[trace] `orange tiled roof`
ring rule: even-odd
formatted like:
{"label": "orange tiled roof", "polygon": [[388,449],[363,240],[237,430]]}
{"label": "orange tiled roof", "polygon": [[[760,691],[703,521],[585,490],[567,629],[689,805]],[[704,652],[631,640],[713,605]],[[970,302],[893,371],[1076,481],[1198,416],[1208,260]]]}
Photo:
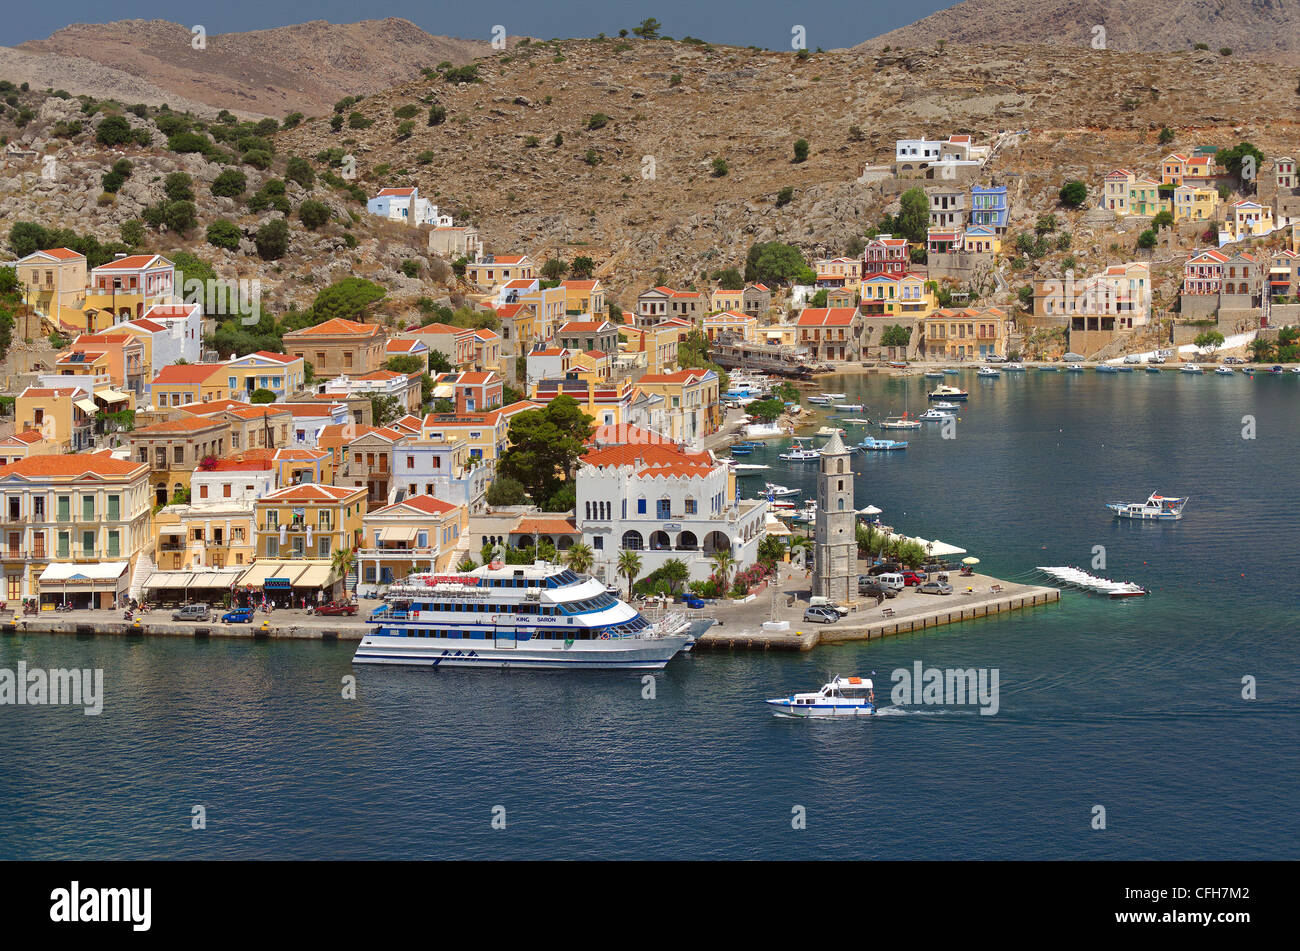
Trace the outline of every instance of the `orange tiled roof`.
{"label": "orange tiled roof", "polygon": [[15,476],[30,478],[73,478],[85,475],[108,477],[130,476],[148,469],[146,464],[116,459],[108,454],[59,454],[34,456],[14,462],[0,469],[0,479]]}

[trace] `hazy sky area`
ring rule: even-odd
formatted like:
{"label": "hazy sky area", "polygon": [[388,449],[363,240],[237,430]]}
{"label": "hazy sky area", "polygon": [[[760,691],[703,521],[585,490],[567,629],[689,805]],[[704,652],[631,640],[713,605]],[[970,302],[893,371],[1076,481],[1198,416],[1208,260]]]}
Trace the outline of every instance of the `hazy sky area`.
{"label": "hazy sky area", "polygon": [[502,24],[510,35],[530,35],[541,39],[616,35],[620,28],[631,29],[649,15],[661,20],[663,34],[679,39],[687,35],[718,43],[788,50],[794,24],[806,27],[808,49],[848,47],[954,4],[956,0],[808,0],[794,4],[783,0],[643,0],[633,3],[605,0],[489,0],[474,3],[401,0],[358,3],[353,0],[316,0],[304,3],[285,0],[225,0],[219,3],[178,0],[65,0],[58,4],[6,4],[0,45],[9,46],[45,36],[74,22],[96,23],[127,19],[163,19],[189,26],[203,25],[209,34],[265,29],[319,19],[340,23],[387,17],[406,18],[430,33],[490,40],[493,25]]}

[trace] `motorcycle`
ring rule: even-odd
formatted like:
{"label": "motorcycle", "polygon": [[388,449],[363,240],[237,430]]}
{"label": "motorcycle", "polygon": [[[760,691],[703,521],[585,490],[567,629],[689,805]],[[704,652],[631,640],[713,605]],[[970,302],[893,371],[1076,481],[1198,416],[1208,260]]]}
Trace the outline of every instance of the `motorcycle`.
{"label": "motorcycle", "polygon": [[123,619],[127,621],[133,620],[134,616],[133,612],[129,609],[126,609],[123,614]]}
{"label": "motorcycle", "polygon": [[70,612],[73,610],[72,605],[68,602],[57,602],[55,608],[56,612]]}

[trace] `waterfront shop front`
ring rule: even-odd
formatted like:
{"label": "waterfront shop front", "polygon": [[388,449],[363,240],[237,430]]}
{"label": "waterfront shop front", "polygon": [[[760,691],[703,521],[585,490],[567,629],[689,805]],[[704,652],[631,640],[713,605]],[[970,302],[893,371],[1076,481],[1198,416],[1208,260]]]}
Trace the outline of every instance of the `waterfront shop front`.
{"label": "waterfront shop front", "polygon": [[56,605],[65,603],[76,609],[111,609],[125,596],[130,576],[126,560],[91,564],[50,563],[37,579],[41,610],[53,610]]}
{"label": "waterfront shop front", "polygon": [[343,594],[342,578],[329,561],[319,560],[278,561],[257,562],[245,571],[238,581],[239,588],[250,590],[257,603],[268,603],[277,608],[298,608],[334,600]]}
{"label": "waterfront shop front", "polygon": [[232,594],[232,590],[244,572],[244,568],[214,569],[209,570],[181,571],[154,571],[142,586],[141,591],[143,600],[160,605],[176,605],[198,602],[216,606],[224,605]]}

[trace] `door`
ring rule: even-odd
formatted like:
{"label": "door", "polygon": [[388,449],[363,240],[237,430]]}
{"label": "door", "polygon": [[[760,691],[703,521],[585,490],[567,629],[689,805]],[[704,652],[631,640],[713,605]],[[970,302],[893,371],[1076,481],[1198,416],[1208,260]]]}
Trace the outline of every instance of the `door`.
{"label": "door", "polygon": [[516,633],[515,629],[504,630],[498,627],[494,627],[494,645],[497,650],[514,650],[517,646],[517,638],[527,640],[529,636],[523,632]]}

